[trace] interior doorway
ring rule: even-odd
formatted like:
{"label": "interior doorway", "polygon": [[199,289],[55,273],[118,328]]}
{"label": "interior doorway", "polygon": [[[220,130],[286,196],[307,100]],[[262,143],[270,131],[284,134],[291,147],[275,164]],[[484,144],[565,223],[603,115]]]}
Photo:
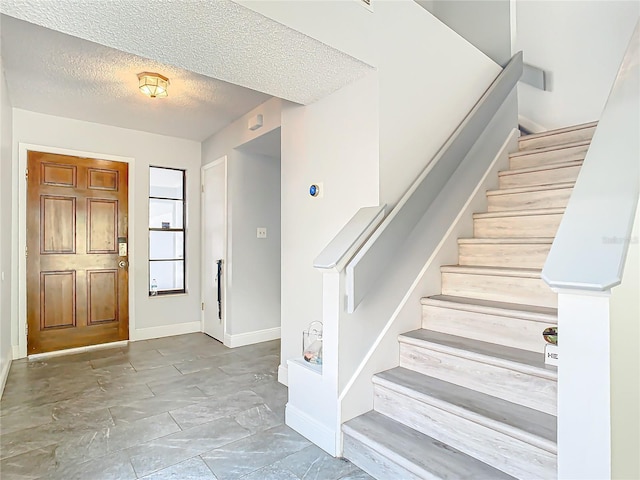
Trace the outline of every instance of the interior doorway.
{"label": "interior doorway", "polygon": [[128,219],[128,163],[33,151],[27,152],[26,265],[27,354],[34,354],[125,340],[129,338]]}

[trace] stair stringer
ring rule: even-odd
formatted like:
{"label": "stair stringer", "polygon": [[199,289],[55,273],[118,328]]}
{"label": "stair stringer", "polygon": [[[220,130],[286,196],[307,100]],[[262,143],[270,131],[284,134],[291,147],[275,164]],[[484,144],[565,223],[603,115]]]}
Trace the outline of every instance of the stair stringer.
{"label": "stair stringer", "polygon": [[[378,335],[351,378],[347,379],[341,378],[341,393],[338,399],[340,421],[343,423],[372,409],[373,405],[373,386],[371,379],[375,373],[395,367],[399,365],[399,354],[398,335],[421,326],[420,322],[416,322],[416,318],[420,318],[420,299],[426,295],[440,294],[441,286],[440,266],[450,263],[457,263],[458,248],[457,243],[458,238],[471,235],[473,231],[473,213],[485,210],[487,205],[486,190],[497,187],[498,171],[508,168],[508,154],[517,151],[518,129],[512,128],[495,153],[490,153],[491,145],[484,145],[484,150],[474,147],[449,182],[454,185],[461,180],[457,175],[468,171],[470,162],[482,155],[492,159],[476,185],[464,191],[455,192],[465,198],[463,205],[458,209],[445,234],[438,239],[429,238],[427,226],[417,225],[415,232],[421,232],[422,240],[435,243],[432,254],[419,272],[399,304],[380,330]],[[376,312],[376,305],[370,300],[361,304],[356,312],[341,319],[340,330],[339,355],[341,364],[350,346],[350,340],[356,333],[344,331],[349,327],[365,329],[369,328],[367,321],[372,312]],[[374,299],[378,296],[373,290],[367,298]],[[393,274],[385,283],[393,283]],[[489,124],[485,133],[496,126]],[[412,257],[404,252],[402,257]],[[338,454],[343,453],[340,447]]]}

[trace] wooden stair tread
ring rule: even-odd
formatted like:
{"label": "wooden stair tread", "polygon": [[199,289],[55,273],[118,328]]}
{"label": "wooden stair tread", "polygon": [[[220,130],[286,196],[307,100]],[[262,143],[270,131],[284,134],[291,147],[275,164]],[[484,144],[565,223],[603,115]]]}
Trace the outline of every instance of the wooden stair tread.
{"label": "wooden stair tread", "polygon": [[598,125],[598,121],[594,121],[586,123],[558,129],[550,130],[542,132],[525,135],[521,136],[518,140],[529,140],[534,139],[565,133],[572,132],[578,130],[592,128]]}
{"label": "wooden stair tread", "polygon": [[504,189],[488,190],[486,193],[487,196],[503,195],[507,195],[523,193],[541,192],[544,191],[564,189],[571,189],[575,186],[575,182],[563,182],[565,183],[560,183],[544,185],[538,185],[521,187],[505,188]]}
{"label": "wooden stair tread", "polygon": [[490,218],[511,217],[522,216],[545,215],[551,215],[564,214],[565,208],[548,208],[544,209],[534,209],[516,210],[504,211],[488,212],[474,213],[473,216],[474,219],[481,218]]}
{"label": "wooden stair tread", "polygon": [[375,375],[373,379],[374,384],[380,385],[452,413],[533,445],[555,454],[557,453],[556,439],[557,429],[557,417],[480,392],[401,367],[397,367]]}
{"label": "wooden stair tread", "polygon": [[550,152],[571,149],[579,147],[587,147],[591,144],[591,140],[582,140],[580,141],[574,142],[534,149],[526,149],[515,152],[509,154],[509,158],[514,158],[532,155],[535,156],[541,155]]}
{"label": "wooden stair tread", "polygon": [[521,268],[500,267],[482,266],[454,265],[444,265],[440,267],[442,273],[452,273],[476,275],[489,275],[514,277],[535,278],[541,278],[541,269]]}
{"label": "wooden stair tread", "polygon": [[447,445],[374,411],[370,411],[345,423],[342,428],[345,434],[366,445],[420,478],[493,479],[511,479],[514,478],[477,460]]}
{"label": "wooden stair tread", "polygon": [[522,168],[505,170],[498,172],[498,176],[505,176],[523,174],[535,172],[551,170],[570,167],[581,166],[584,162],[581,160],[574,161],[562,162],[555,163],[545,164],[537,166],[527,167]]}
{"label": "wooden stair tread", "polygon": [[507,244],[523,244],[527,245],[536,244],[552,244],[554,239],[553,237],[532,237],[528,238],[522,237],[500,237],[496,238],[458,238],[458,244],[488,244],[492,245]]}
{"label": "wooden stair tread", "polygon": [[421,299],[421,304],[426,305],[459,310],[503,316],[522,318],[530,320],[553,324],[557,324],[557,309],[548,307],[518,304],[512,303],[443,295],[437,295],[430,297]]}
{"label": "wooden stair tread", "polygon": [[557,380],[557,367],[545,365],[543,356],[537,353],[461,337],[431,331],[424,329],[419,329],[399,335],[399,342],[426,348],[435,349],[457,356],[476,360],[485,363],[496,365],[549,379]]}

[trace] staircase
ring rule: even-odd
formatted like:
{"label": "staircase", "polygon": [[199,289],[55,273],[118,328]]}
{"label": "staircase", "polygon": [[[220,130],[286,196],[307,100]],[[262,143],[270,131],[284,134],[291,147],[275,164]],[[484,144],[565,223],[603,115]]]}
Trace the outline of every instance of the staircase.
{"label": "staircase", "polygon": [[474,238],[459,239],[459,265],[442,266],[442,295],[422,299],[422,329],[400,335],[400,366],[374,376],[374,410],[344,423],[344,456],[377,479],[384,480],[487,478],[556,479],[556,405],[557,369],[544,364],[542,330],[557,323],[557,297],[541,279],[540,274],[596,126],[592,123],[519,138],[519,151],[510,155],[509,170],[499,172],[499,189],[487,192],[488,212],[474,214]]}

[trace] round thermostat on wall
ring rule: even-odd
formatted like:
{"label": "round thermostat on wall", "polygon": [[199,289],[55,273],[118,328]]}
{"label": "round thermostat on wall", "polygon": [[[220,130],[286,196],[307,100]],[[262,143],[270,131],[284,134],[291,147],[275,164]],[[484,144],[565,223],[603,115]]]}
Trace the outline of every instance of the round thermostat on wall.
{"label": "round thermostat on wall", "polygon": [[312,197],[316,197],[318,196],[320,192],[320,188],[319,185],[315,184],[312,184],[309,188],[309,193]]}

